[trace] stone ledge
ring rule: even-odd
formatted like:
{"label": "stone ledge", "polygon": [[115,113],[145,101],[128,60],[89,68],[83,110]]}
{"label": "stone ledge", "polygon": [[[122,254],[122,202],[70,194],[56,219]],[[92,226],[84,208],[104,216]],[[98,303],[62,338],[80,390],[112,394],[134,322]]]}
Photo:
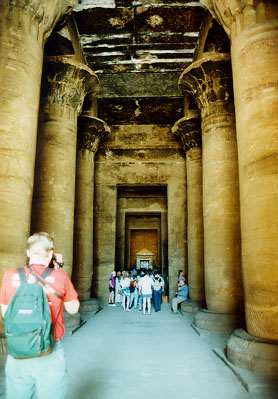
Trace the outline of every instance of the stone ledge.
{"label": "stone ledge", "polygon": [[237,329],[231,335],[227,343],[227,359],[234,364],[234,365],[250,371],[255,374],[267,377],[278,379],[278,342],[266,340],[252,336],[242,329]]}
{"label": "stone ledge", "polygon": [[5,380],[5,376],[3,375],[4,376],[0,376],[0,398],[3,399],[5,398],[6,388],[5,383],[6,385]]}
{"label": "stone ledge", "polygon": [[4,333],[1,333],[0,336],[0,357],[2,356],[6,357],[8,353],[8,349],[6,337]]}
{"label": "stone ledge", "polygon": [[235,375],[239,380],[246,390],[247,392],[252,393],[277,394],[278,386],[278,382],[266,377],[256,375],[248,370],[245,370],[232,364],[227,358],[224,349],[216,348],[211,351],[217,356],[217,357],[223,361],[225,365],[229,367],[230,369]]}
{"label": "stone ledge", "polygon": [[76,327],[80,326],[81,320],[81,318],[80,313],[70,314],[64,310],[64,322],[66,329],[76,328]]}
{"label": "stone ledge", "polygon": [[195,326],[203,329],[221,331],[232,331],[242,326],[243,323],[239,314],[223,313],[214,312],[204,309],[202,309],[195,314],[194,321]]}
{"label": "stone ledge", "polygon": [[181,303],[181,310],[182,312],[191,313],[196,313],[200,310],[204,308],[205,304],[203,301],[197,301],[189,299],[188,300]]}
{"label": "stone ledge", "polygon": [[83,315],[83,313],[88,313],[95,312],[99,311],[100,307],[98,300],[94,298],[90,298],[92,299],[85,300],[81,300],[80,303],[80,311]]}

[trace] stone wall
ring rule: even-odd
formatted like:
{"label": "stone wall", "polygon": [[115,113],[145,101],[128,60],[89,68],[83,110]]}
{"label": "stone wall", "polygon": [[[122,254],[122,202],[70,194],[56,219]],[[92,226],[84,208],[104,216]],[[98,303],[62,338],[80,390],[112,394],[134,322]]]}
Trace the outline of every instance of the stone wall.
{"label": "stone wall", "polygon": [[[105,141],[96,155],[95,164],[95,186],[94,253],[93,296],[103,301],[107,300],[109,274],[115,269],[118,192],[119,188],[125,186],[167,188],[167,220],[161,223],[168,226],[168,253],[170,297],[176,290],[178,269],[187,270],[186,229],[186,167],[184,154],[179,143],[170,133],[170,125],[119,125],[111,127],[111,134],[109,140]],[[158,201],[153,201],[147,208],[142,207],[139,211],[145,214],[149,211],[159,213],[163,209]],[[165,213],[161,212],[161,219],[165,218]]]}

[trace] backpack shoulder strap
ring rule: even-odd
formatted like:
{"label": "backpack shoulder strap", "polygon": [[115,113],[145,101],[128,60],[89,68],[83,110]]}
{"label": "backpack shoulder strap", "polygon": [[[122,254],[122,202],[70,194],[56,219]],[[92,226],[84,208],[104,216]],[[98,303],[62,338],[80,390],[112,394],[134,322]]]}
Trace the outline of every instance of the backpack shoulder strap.
{"label": "backpack shoulder strap", "polygon": [[[54,270],[53,268],[49,268],[49,266],[42,274],[41,276],[45,281],[46,279]],[[46,284],[46,285],[49,289],[50,287],[51,292],[55,295],[61,299],[64,297],[61,295],[57,292],[56,292],[54,288],[47,283]]]}
{"label": "backpack shoulder strap", "polygon": [[[46,282],[45,282],[43,278],[46,278],[47,276],[42,278],[42,276],[41,276],[35,272],[33,270],[30,266],[31,265],[27,265],[28,268],[30,272],[36,279],[38,281],[45,287],[53,294],[58,297],[58,298],[63,299],[63,296],[59,294],[59,293],[55,291],[55,289]],[[50,272],[47,272],[47,275],[49,275],[52,271],[50,268]],[[45,273],[44,271],[43,275]]]}
{"label": "backpack shoulder strap", "polygon": [[24,269],[22,268],[17,268],[18,274],[19,274],[20,282],[22,283],[27,281],[27,277],[25,273],[24,274]]}
{"label": "backpack shoulder strap", "polygon": [[53,272],[54,269],[53,268],[49,268],[49,267],[42,273],[41,277],[44,279],[46,279],[49,275],[49,274]]}

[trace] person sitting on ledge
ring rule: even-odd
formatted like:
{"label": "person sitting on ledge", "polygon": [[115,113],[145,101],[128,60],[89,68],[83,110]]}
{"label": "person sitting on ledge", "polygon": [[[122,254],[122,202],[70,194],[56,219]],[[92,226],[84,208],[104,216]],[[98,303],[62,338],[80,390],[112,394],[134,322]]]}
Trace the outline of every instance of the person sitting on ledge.
{"label": "person sitting on ledge", "polygon": [[179,285],[178,292],[177,292],[175,297],[172,300],[172,309],[175,314],[179,313],[178,312],[178,305],[188,299],[188,285],[182,280],[180,280]]}

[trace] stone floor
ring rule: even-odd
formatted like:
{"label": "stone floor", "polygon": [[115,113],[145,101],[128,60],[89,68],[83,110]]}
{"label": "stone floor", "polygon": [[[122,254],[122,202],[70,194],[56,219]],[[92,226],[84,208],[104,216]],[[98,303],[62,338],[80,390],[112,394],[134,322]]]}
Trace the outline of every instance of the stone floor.
{"label": "stone floor", "polygon": [[[213,350],[217,349],[218,353],[222,353],[229,334],[195,329],[191,326],[193,319],[190,314],[173,314],[170,309],[169,304],[163,304],[161,312],[143,315],[137,310],[133,309],[129,312],[123,312],[122,307],[110,307],[106,306],[94,316],[83,316],[86,323],[72,335],[69,330],[64,339],[64,344],[67,360],[69,379],[69,389],[66,399],[170,399],[174,398],[201,399],[278,399],[278,393],[248,393],[244,387],[240,378],[217,356]],[[3,391],[3,368],[2,370],[2,393]],[[0,398],[5,397],[3,392]]]}

